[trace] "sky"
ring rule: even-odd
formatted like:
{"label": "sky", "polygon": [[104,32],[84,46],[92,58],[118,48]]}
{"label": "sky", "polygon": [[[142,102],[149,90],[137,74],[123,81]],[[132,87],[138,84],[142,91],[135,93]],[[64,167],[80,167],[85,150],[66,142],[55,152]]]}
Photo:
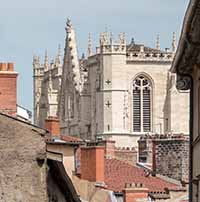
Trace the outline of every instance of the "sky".
{"label": "sky", "polygon": [[33,109],[33,99],[32,58],[34,54],[39,55],[43,63],[45,51],[48,50],[49,60],[55,58],[57,51],[58,43],[64,50],[64,43],[66,35],[65,28],[66,18],[70,18],[75,29],[79,55],[80,56],[87,51],[88,33],[91,33],[94,47],[98,45],[99,34],[107,29],[112,32],[115,38],[117,37],[120,32],[125,32],[127,41],[133,37],[136,43],[143,43],[148,46],[155,47],[156,34],[160,35],[161,48],[171,47],[172,33],[176,32],[178,38],[180,34],[184,16],[189,0],[108,0],[16,0],[0,0],[1,9],[0,14],[0,62],[15,62],[15,70],[19,73],[18,82],[18,104],[31,110]]}

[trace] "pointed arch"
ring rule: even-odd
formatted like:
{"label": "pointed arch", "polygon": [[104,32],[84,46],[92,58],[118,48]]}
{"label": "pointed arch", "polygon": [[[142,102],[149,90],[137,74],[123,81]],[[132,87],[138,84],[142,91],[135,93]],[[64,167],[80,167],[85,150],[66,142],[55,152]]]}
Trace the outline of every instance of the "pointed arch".
{"label": "pointed arch", "polygon": [[132,86],[133,92],[132,90],[133,98],[133,132],[150,132],[152,129],[152,109],[153,89],[153,81],[150,76],[145,73],[139,73],[141,74],[137,74],[135,78],[133,79]]}

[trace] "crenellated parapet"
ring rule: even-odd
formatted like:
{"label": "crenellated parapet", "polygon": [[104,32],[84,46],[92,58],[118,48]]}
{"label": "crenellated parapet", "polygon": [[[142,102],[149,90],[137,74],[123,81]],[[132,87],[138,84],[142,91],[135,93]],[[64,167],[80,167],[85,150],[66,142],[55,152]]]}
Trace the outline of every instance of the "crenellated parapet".
{"label": "crenellated parapet", "polygon": [[165,50],[161,50],[160,45],[160,36],[158,35],[157,34],[155,48],[151,48],[146,46],[143,44],[139,44],[135,43],[133,38],[130,44],[127,44],[126,40],[125,33],[120,33],[118,39],[114,40],[112,33],[106,32],[104,32],[100,34],[99,42],[99,46],[96,49],[96,53],[93,53],[92,48],[92,43],[91,34],[89,34],[88,45],[88,56],[91,59],[92,56],[100,54],[126,54],[127,62],[135,61],[150,62],[172,62],[175,54],[176,48],[176,37],[174,32],[173,34],[171,48],[165,48]]}
{"label": "crenellated parapet", "polygon": [[166,51],[164,52],[153,52],[153,51],[149,53],[150,52],[140,51],[129,51],[131,52],[127,52],[126,57],[127,55],[127,62],[137,61],[142,62],[172,62],[174,57],[174,53]]}
{"label": "crenellated parapet", "polygon": [[173,60],[175,54],[176,48],[176,37],[174,32],[173,34],[171,48],[172,49],[166,48],[164,49],[166,50],[161,50],[160,47],[160,36],[158,35],[157,34],[155,48],[151,48],[146,46],[142,44],[136,44],[133,38],[129,45],[127,45],[127,50],[126,54],[127,58],[127,62],[136,62],[134,61],[143,62],[167,62],[171,63]]}
{"label": "crenellated parapet", "polygon": [[96,48],[96,54],[126,54],[126,42],[125,33],[120,33],[117,41],[114,41],[112,34],[113,33],[104,32],[100,34],[99,45],[100,46]]}

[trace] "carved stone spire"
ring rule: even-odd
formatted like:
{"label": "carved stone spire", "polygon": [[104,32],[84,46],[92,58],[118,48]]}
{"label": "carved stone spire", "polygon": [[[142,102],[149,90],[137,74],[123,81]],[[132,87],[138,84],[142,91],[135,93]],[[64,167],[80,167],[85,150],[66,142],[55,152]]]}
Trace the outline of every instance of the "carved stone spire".
{"label": "carved stone spire", "polygon": [[[70,83],[72,83],[76,90],[79,91],[80,75],[79,63],[77,49],[76,43],[75,32],[74,30],[71,22],[70,19],[67,19],[66,28],[66,37],[64,55],[64,61],[62,75],[62,81],[61,88],[65,88],[66,83],[65,83],[67,79]],[[63,85],[65,86],[62,86]]]}
{"label": "carved stone spire", "polygon": [[33,55],[33,64],[37,64],[38,63],[38,59],[37,61],[38,58],[37,55]]}
{"label": "carved stone spire", "polygon": [[176,50],[176,34],[177,33],[173,32],[172,45],[172,52],[175,52]]}
{"label": "carved stone spire", "polygon": [[[80,76],[81,78],[79,63],[77,48],[76,43],[75,31],[74,30],[71,22],[68,18],[67,20],[66,27],[66,36],[64,54],[64,60],[62,72],[61,88],[59,100],[59,106],[58,113],[61,121],[61,125],[64,124],[66,125],[66,120],[72,120],[72,116],[75,121],[79,121],[79,112],[80,114],[79,105],[79,98],[81,90],[81,81]],[[62,129],[61,133],[70,134],[71,134],[70,127],[70,121],[67,121],[67,126],[63,129]]]}
{"label": "carved stone spire", "polygon": [[110,45],[112,45],[114,40],[113,34],[114,33],[110,32],[110,37],[109,35],[110,41]]}
{"label": "carved stone spire", "polygon": [[109,45],[110,45],[111,37],[110,39],[110,35],[107,31],[100,34],[100,46]]}
{"label": "carved stone spire", "polygon": [[33,57],[33,68],[36,68],[34,69],[39,68],[40,68],[40,61],[39,56],[35,55]]}
{"label": "carved stone spire", "polygon": [[160,50],[160,37],[161,36],[157,35],[156,40],[156,49],[159,50]]}
{"label": "carved stone spire", "polygon": [[89,57],[93,54],[92,47],[92,40],[91,33],[89,33],[88,40],[88,45],[87,56]]}
{"label": "carved stone spire", "polygon": [[62,53],[61,46],[59,43],[58,47],[58,51],[55,61],[56,64],[61,64],[62,58]]}
{"label": "carved stone spire", "polygon": [[44,66],[45,70],[48,70],[48,64],[49,66],[48,61],[48,54],[46,49],[45,53]]}
{"label": "carved stone spire", "polygon": [[50,70],[49,73],[49,79],[48,86],[48,90],[50,93],[53,88],[52,79],[52,75],[51,71],[53,70]]}
{"label": "carved stone spire", "polygon": [[120,33],[119,36],[119,41],[121,45],[125,45],[126,44],[126,40],[125,33]]}

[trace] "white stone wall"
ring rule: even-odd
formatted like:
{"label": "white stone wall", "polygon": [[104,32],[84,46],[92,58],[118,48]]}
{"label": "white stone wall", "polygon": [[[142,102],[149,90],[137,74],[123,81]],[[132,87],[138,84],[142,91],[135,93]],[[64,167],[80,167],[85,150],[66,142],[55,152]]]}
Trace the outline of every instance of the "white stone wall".
{"label": "white stone wall", "polygon": [[[91,113],[93,137],[95,136],[95,130],[97,135],[107,139],[115,140],[117,146],[137,146],[138,137],[143,134],[133,132],[133,119],[132,121],[133,113],[132,111],[133,107],[132,102],[133,98],[132,93],[132,87],[133,81],[138,75],[142,74],[148,77],[152,83],[152,116],[151,133],[162,133],[171,132],[184,133],[188,134],[188,127],[187,122],[188,120],[189,94],[180,92],[177,91],[175,95],[169,91],[169,83],[171,82],[169,76],[169,71],[171,64],[170,62],[166,62],[156,61],[152,62],[148,61],[144,62],[131,61],[127,62],[126,55],[122,53],[123,54],[103,54],[98,56],[100,63],[96,63],[96,65],[89,68],[89,77],[91,92]],[[100,91],[96,89],[97,81],[97,69],[100,69],[101,77]],[[179,107],[175,104],[182,100],[182,105]],[[111,83],[107,84],[106,80],[110,80]],[[108,100],[111,105],[107,106]],[[179,116],[181,116],[181,122],[180,120]]]}
{"label": "white stone wall", "polygon": [[[175,87],[175,83],[169,72],[174,54],[174,50],[170,51],[162,51],[158,49],[153,49],[134,43],[127,45],[124,33],[119,36],[119,42],[115,43],[109,35],[105,33],[101,34],[100,41],[100,47],[97,48],[97,53],[79,61],[76,45],[75,32],[69,20],[67,23],[66,43],[62,73],[62,83],[61,80],[61,68],[53,68],[51,67],[52,71],[45,70],[43,81],[35,80],[34,98],[37,89],[41,89],[40,102],[40,106],[45,105],[45,108],[39,108],[39,115],[36,119],[44,121],[47,116],[56,116],[59,108],[59,115],[61,122],[61,134],[78,135],[85,139],[96,139],[96,137],[116,141],[116,146],[121,147],[137,147],[137,141],[140,136],[146,134],[143,132],[133,132],[133,80],[139,75],[144,75],[152,82],[151,105],[151,129],[150,133],[157,133],[161,134],[169,132],[182,133],[188,134],[188,128],[189,94],[177,91]],[[60,90],[60,97],[58,100],[58,93]],[[70,115],[73,110],[73,116]],[[36,114],[38,113],[35,107]]]}
{"label": "white stone wall", "polygon": [[38,68],[42,69],[44,73],[43,73],[42,77],[38,75],[37,69],[34,69],[34,98],[34,123],[39,126],[44,127],[44,122],[47,117],[50,116],[56,117],[58,112],[58,99],[60,86],[61,78],[61,74],[60,70],[62,65],[55,65],[55,67],[52,63],[52,69],[44,71],[43,65],[39,64]]}

